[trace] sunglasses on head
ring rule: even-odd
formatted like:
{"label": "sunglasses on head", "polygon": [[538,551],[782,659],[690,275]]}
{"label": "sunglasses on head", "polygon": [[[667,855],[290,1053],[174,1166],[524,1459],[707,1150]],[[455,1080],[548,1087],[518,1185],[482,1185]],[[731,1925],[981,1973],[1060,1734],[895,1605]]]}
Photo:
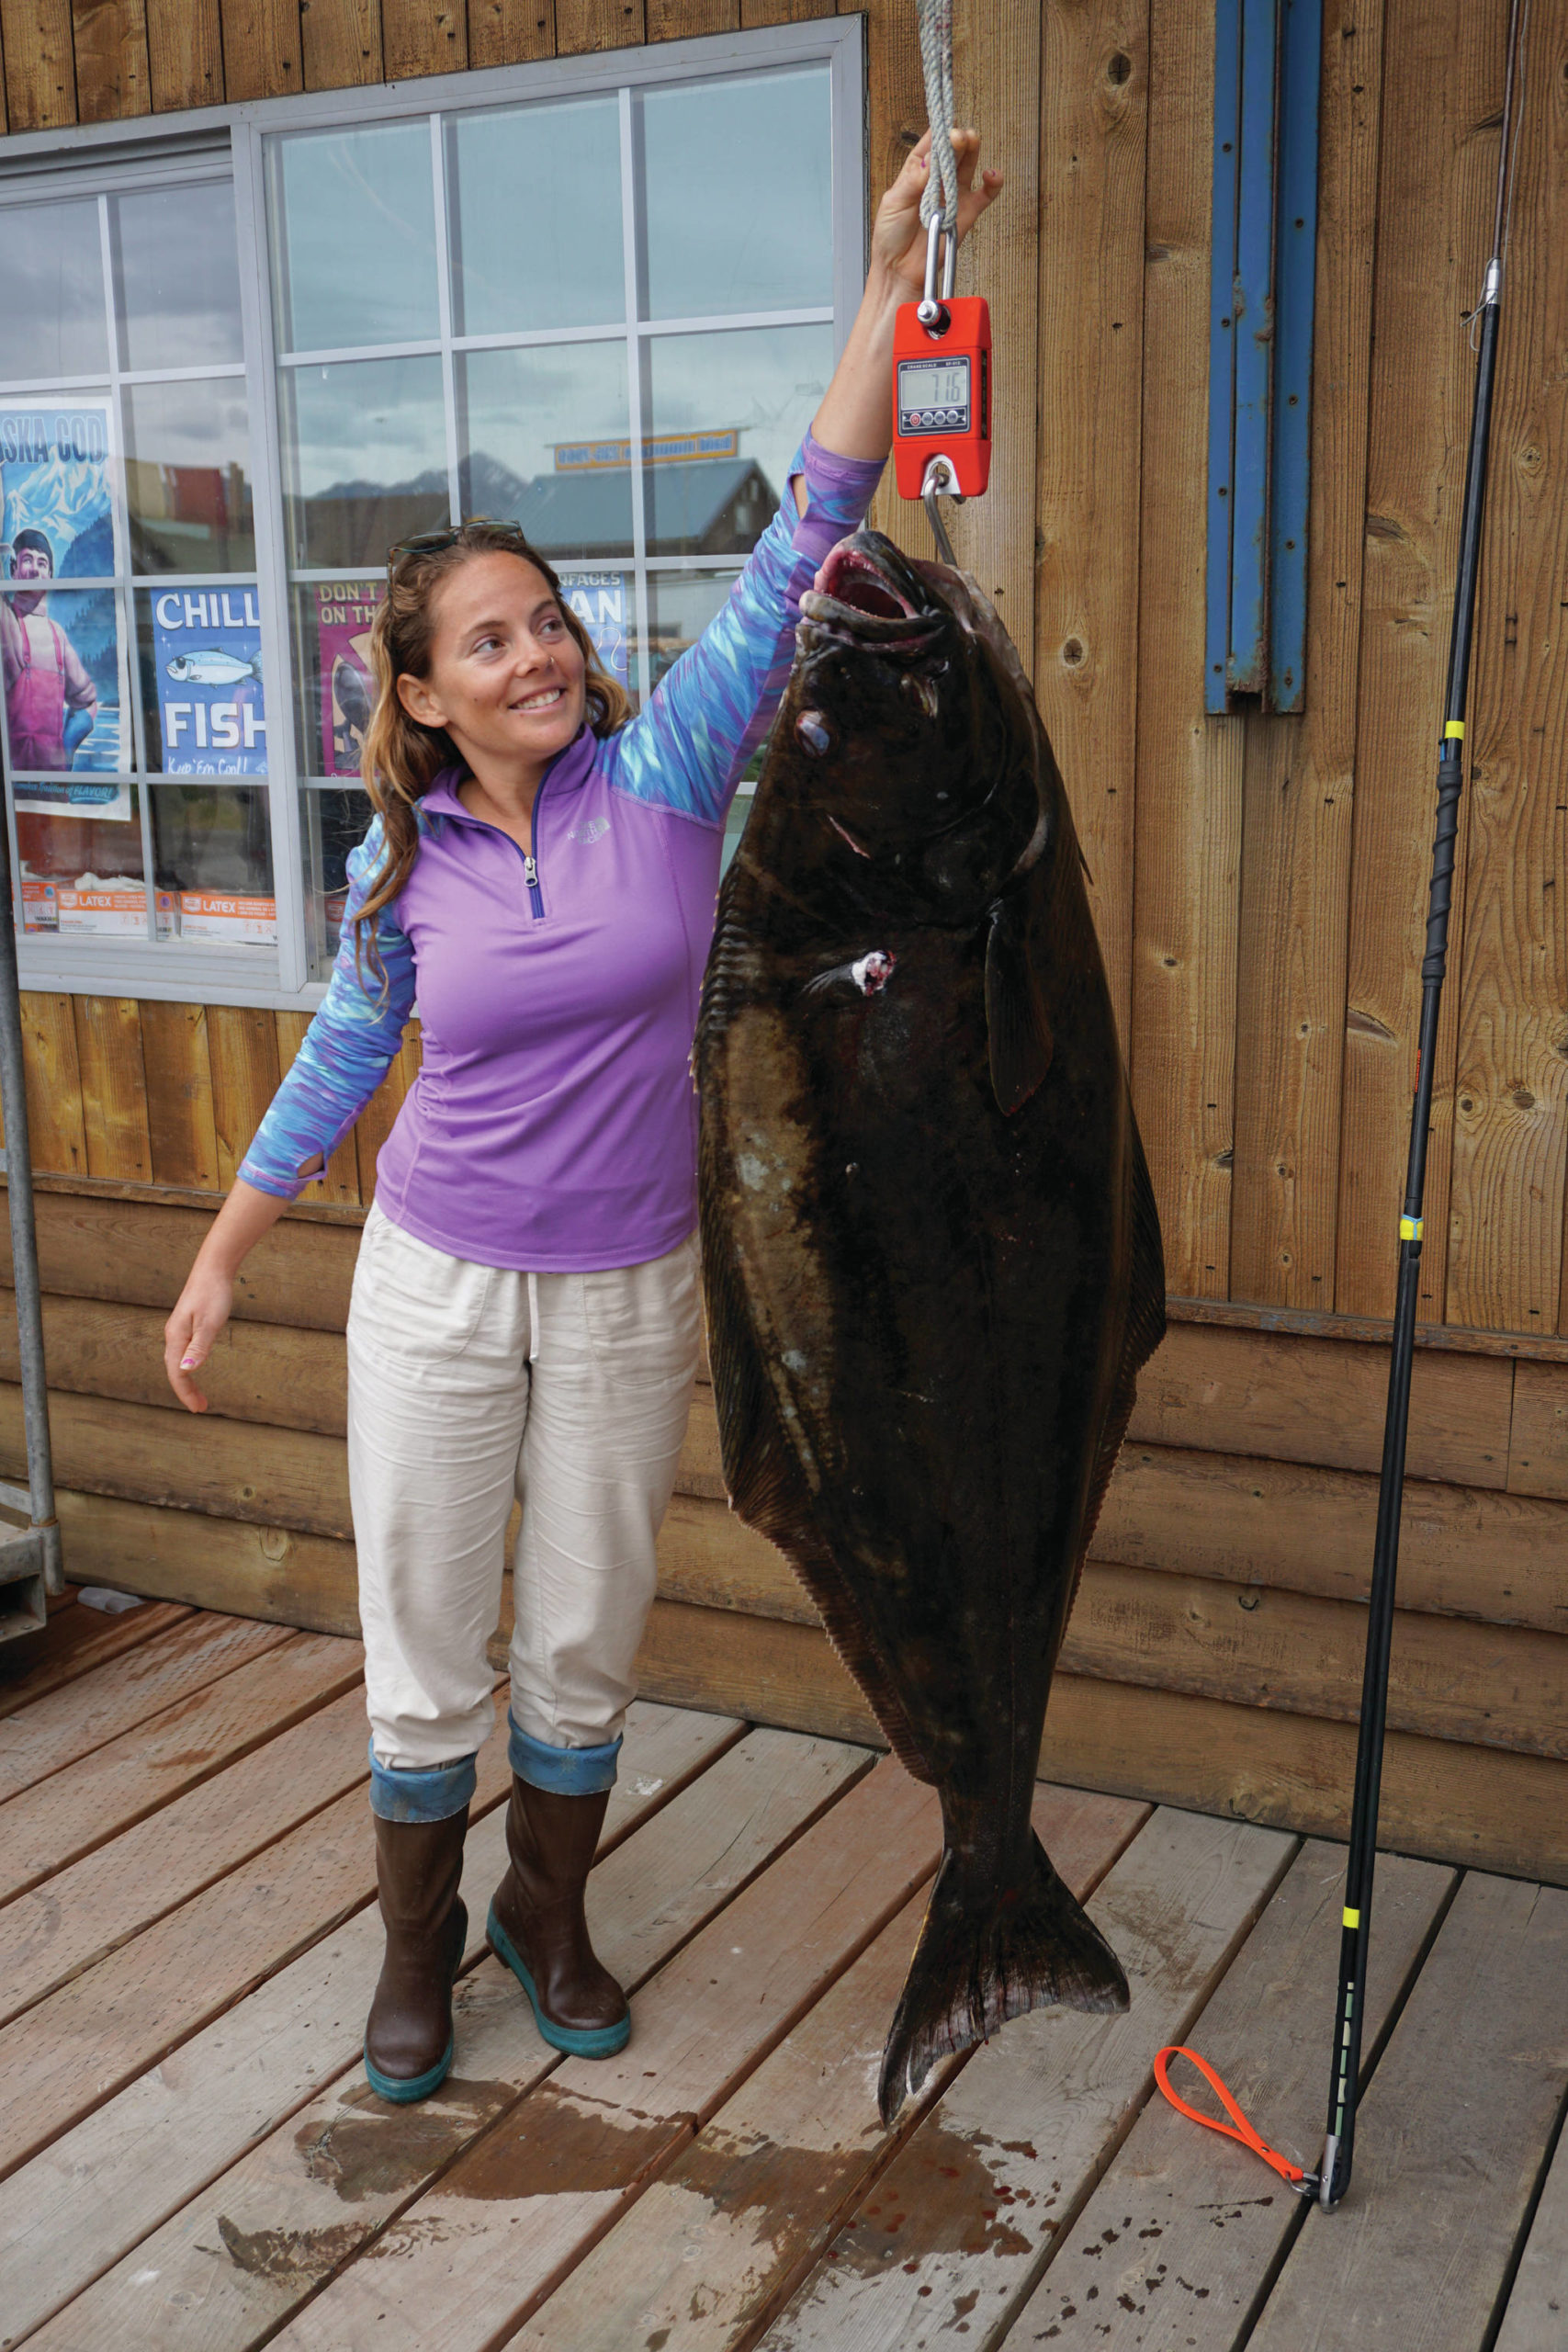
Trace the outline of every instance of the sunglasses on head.
{"label": "sunglasses on head", "polygon": [[449,525],[413,536],[393,544],[389,551],[387,568],[389,578],[403,557],[437,552],[457,544],[465,530],[472,526],[480,526],[505,534],[525,549],[527,543],[521,526],[511,520],[475,515],[456,526]]}

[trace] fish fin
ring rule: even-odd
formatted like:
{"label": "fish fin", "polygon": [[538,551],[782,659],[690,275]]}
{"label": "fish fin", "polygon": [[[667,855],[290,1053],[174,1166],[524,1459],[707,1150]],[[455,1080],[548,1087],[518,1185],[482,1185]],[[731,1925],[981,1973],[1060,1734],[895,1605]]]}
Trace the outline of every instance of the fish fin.
{"label": "fish fin", "polygon": [[881,2120],[890,2126],[908,2095],[918,2092],[937,2060],[989,2036],[1010,2018],[1055,2003],[1089,2012],[1124,2012],[1130,2004],[1126,1977],[1112,1951],[1051,1864],[1038,1838],[1032,1834],[1026,1871],[1032,1880],[1021,1888],[998,1887],[988,1867],[985,1887],[976,1884],[980,1866],[951,1847],[943,1856],[884,2053],[879,2086]]}
{"label": "fish fin", "polygon": [[1054,1057],[1054,1039],[1029,954],[1026,910],[1021,892],[999,900],[991,908],[986,956],[985,991],[990,1074],[994,1094],[1004,1114],[1013,1115],[1043,1083]]}
{"label": "fish fin", "polygon": [[716,1221],[704,1216],[703,1245],[710,1362],[721,1437],[722,1466],[734,1510],[781,1551],[818,1610],[832,1645],[867,1700],[893,1753],[914,1778],[929,1783],[934,1777],[919,1748],[911,1726],[849,1595],[830,1553],[814,1526],[807,1484],[779,1424],[778,1410],[734,1276],[729,1243]]}

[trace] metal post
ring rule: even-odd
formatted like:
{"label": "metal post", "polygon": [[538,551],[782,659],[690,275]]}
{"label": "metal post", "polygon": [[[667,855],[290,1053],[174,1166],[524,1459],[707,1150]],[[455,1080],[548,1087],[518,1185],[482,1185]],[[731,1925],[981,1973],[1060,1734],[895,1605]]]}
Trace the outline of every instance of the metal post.
{"label": "metal post", "polygon": [[[0,1502],[28,1511],[29,1533],[0,1544],[0,1607],[11,1597],[6,1589],[41,1575],[43,1592],[58,1596],[63,1589],[61,1531],[55,1515],[25,1080],[17,965],[7,841],[0,827],[0,1102],[5,1122],[5,1151],[28,1460],[28,1493],[0,1485]],[[0,1634],[42,1621],[41,1608],[21,1623],[0,1613]]]}

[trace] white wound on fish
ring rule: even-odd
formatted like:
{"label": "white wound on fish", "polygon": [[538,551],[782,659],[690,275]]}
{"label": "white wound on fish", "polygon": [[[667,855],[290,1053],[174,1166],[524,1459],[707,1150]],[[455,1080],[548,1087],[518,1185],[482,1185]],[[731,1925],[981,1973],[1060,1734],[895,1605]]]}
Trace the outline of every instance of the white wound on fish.
{"label": "white wound on fish", "polygon": [[897,959],[889,951],[873,950],[851,965],[851,978],[863,994],[868,996],[879,994],[886,986],[895,967]]}

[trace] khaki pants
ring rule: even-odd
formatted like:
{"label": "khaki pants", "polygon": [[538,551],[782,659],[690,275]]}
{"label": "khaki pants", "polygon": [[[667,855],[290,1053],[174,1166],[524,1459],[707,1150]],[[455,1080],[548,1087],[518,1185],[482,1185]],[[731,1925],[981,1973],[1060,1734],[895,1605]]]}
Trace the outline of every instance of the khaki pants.
{"label": "khaki pants", "polygon": [[[683,1440],[701,1340],[696,1237],[658,1261],[588,1273],[519,1273],[460,1261],[406,1234],[373,1206],[366,1224],[348,1317],[348,1451],[374,1766],[422,1776],[399,1786],[413,1795],[429,1783],[412,1818],[457,1809],[445,1771],[472,1758],[493,1724],[492,1678],[484,1651],[500,1610],[505,1527],[515,1497],[523,1511],[513,1566],[514,1622],[511,1658],[513,1745],[544,1758],[541,1785],[550,1785],[550,1751],[605,1749],[611,1759],[634,1689],[631,1670],[655,1588],[655,1544]],[[372,1804],[393,1811],[376,1785]]]}

